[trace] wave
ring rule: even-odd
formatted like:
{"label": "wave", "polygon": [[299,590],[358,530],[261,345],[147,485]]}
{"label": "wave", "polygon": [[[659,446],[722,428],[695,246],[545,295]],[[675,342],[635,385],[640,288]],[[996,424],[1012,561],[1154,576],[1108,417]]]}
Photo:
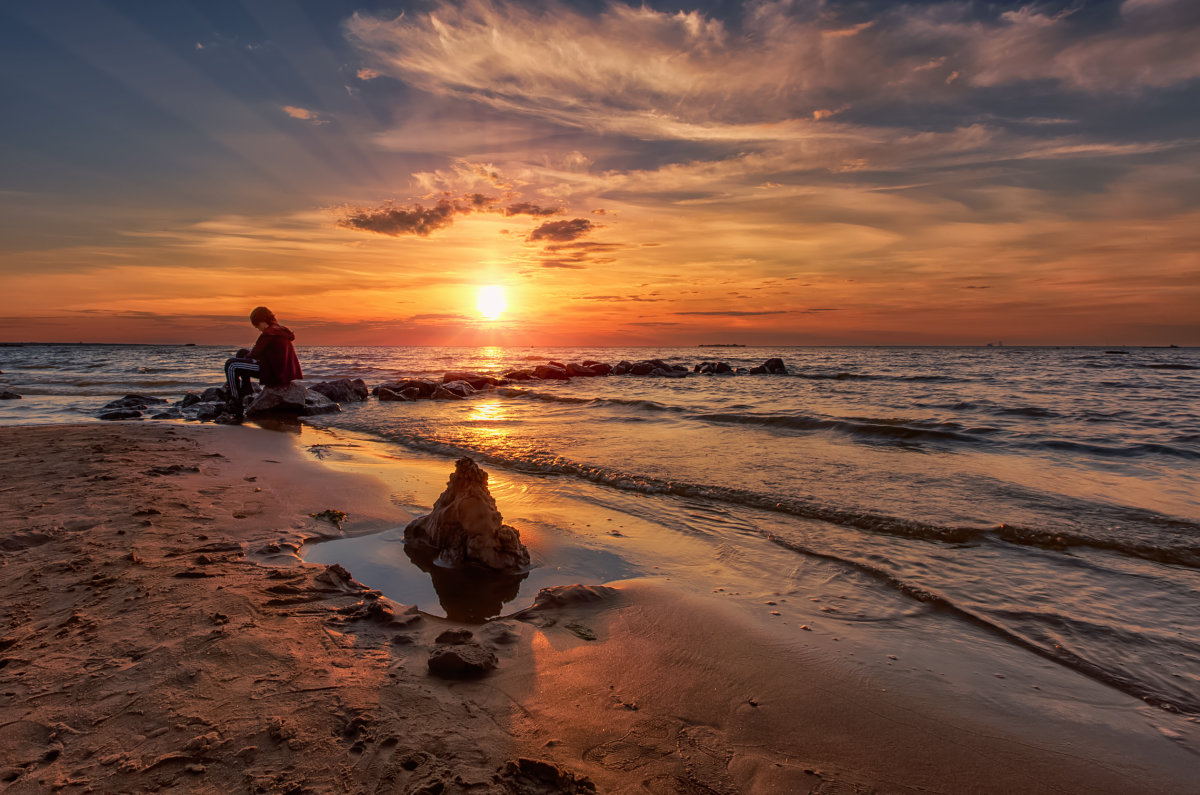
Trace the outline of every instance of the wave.
{"label": "wave", "polygon": [[[1168,686],[1162,689],[1173,691],[1165,694],[1157,687],[1121,670],[1115,665],[1102,665],[1090,660],[1043,632],[1037,637],[1013,625],[1019,623],[1022,616],[1018,611],[995,611],[995,618],[988,615],[989,611],[976,609],[959,603],[941,592],[910,582],[877,564],[853,557],[831,554],[773,533],[763,532],[765,538],[778,546],[806,555],[846,564],[913,599],[951,613],[1040,656],[1067,667],[1153,705],[1172,712],[1200,713],[1200,699],[1181,689]],[[1085,623],[1057,614],[1032,616],[1038,624],[1075,624],[1082,627]],[[1091,624],[1094,634],[1122,634],[1120,629]],[[1135,645],[1145,643],[1145,637],[1125,632],[1125,642]]]}
{"label": "wave", "polygon": [[1150,512],[1131,512],[1124,520],[1171,527],[1179,537],[1177,542],[1158,545],[1129,538],[1113,539],[1093,537],[1066,530],[1045,530],[1005,524],[988,527],[949,526],[832,505],[798,497],[771,495],[740,488],[666,479],[581,463],[548,453],[529,451],[523,456],[507,454],[502,451],[475,449],[412,434],[391,434],[372,428],[361,427],[367,432],[384,436],[411,448],[453,457],[470,455],[491,464],[527,473],[568,476],[623,491],[700,499],[762,510],[910,539],[958,544],[979,542],[988,539],[1054,551],[1065,551],[1073,547],[1092,548],[1156,562],[1173,564],[1200,569],[1200,524]]}
{"label": "wave", "polygon": [[1159,443],[1146,442],[1119,446],[1080,442],[1060,439],[1051,439],[1020,445],[1029,449],[1043,449],[1081,453],[1103,457],[1134,458],[1150,455],[1158,455],[1196,460],[1200,460],[1200,451]]}
{"label": "wave", "polygon": [[1191,365],[1179,363],[1149,363],[1141,365],[1142,367],[1152,369],[1177,370],[1200,370],[1200,366]]}

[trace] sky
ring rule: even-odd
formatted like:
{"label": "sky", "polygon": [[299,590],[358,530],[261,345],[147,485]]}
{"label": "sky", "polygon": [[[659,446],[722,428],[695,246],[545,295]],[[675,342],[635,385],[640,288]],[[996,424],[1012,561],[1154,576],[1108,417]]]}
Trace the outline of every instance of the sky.
{"label": "sky", "polygon": [[[1196,0],[1051,0],[1047,2],[773,0],[627,3],[583,0],[371,2],[335,0],[62,1],[0,5],[0,340],[245,344],[253,339],[249,310],[267,304],[297,335],[297,344],[346,345],[1046,344],[1200,345],[1200,8]],[[479,310],[476,295],[487,286],[494,303]]]}

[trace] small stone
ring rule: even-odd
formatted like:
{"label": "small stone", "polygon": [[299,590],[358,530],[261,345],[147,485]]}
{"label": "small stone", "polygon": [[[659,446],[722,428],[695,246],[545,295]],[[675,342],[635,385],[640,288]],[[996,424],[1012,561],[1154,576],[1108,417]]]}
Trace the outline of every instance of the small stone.
{"label": "small stone", "polygon": [[428,668],[431,673],[439,677],[454,679],[476,678],[487,674],[499,665],[495,654],[476,643],[464,643],[466,644],[447,645],[435,647],[428,659]]}

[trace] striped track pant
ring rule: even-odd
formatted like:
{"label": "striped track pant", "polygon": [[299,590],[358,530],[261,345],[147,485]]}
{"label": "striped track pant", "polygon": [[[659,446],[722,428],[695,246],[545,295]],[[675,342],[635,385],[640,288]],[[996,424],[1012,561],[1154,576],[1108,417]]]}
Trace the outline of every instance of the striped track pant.
{"label": "striped track pant", "polygon": [[241,406],[244,396],[252,394],[251,378],[259,377],[260,370],[256,362],[237,359],[228,359],[225,364],[225,370],[227,386],[231,399]]}

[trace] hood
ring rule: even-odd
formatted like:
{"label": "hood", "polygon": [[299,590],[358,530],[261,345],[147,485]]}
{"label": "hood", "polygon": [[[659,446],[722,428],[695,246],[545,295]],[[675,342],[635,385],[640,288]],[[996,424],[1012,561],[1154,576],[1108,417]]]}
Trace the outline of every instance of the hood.
{"label": "hood", "polygon": [[295,336],[293,332],[287,328],[279,325],[272,325],[262,332],[262,336],[283,337],[290,341],[295,339]]}

